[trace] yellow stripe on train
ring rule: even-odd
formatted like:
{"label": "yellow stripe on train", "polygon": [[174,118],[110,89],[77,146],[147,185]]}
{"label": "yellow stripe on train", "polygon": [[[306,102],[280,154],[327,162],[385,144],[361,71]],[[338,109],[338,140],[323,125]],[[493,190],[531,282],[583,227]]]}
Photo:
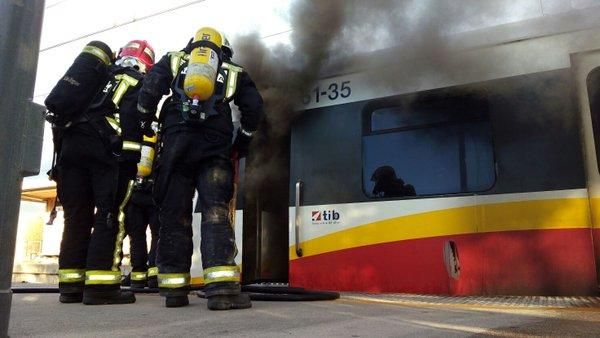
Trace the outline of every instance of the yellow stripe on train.
{"label": "yellow stripe on train", "polygon": [[[480,205],[434,211],[399,217],[358,226],[299,243],[305,257],[341,250],[364,246],[405,240],[464,234],[507,231],[585,228],[591,227],[589,199],[585,198],[566,198],[556,199],[536,200]],[[290,246],[289,251],[290,260],[298,259],[294,246]],[[600,206],[600,199],[595,199]]]}

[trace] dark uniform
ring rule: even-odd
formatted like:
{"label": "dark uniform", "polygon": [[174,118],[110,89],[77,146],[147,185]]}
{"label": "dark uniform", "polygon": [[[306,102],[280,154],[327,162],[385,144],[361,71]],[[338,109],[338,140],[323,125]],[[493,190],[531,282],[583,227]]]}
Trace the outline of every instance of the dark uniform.
{"label": "dark uniform", "polygon": [[[158,270],[156,266],[156,252],[159,233],[158,210],[152,198],[153,177],[138,177],[135,184],[131,197],[127,206],[126,217],[126,227],[127,233],[130,239],[130,252],[132,272],[131,273],[131,286],[141,288],[148,286],[152,288],[157,288],[157,280]],[[151,245],[149,252],[147,246],[146,231],[149,225],[151,232]]]}
{"label": "dark uniform", "polygon": [[123,211],[136,174],[142,136],[140,128],[140,118],[136,109],[138,93],[142,83],[143,75],[134,69],[111,65],[111,78],[102,91],[97,95],[89,109],[74,117],[74,124],[61,132],[60,147],[56,168],[58,197],[64,207],[64,228],[59,259],[59,285],[62,303],[82,301],[87,304],[130,303],[136,301],[133,293],[120,291],[120,269],[122,241],[124,236]]}
{"label": "dark uniform", "polygon": [[[167,297],[166,306],[187,306],[187,292],[190,281],[190,271],[193,246],[192,239],[192,202],[194,191],[198,190],[198,200],[202,214],[201,231],[201,248],[205,290],[211,309],[236,308],[235,299],[240,297],[240,272],[234,261],[237,250],[235,245],[234,230],[228,217],[230,200],[233,194],[232,138],[234,130],[229,102],[233,101],[241,112],[241,125],[233,149],[245,157],[252,133],[256,130],[263,112],[263,101],[248,73],[225,56],[217,78],[215,93],[207,102],[212,103],[204,106],[208,117],[204,122],[196,121],[189,113],[189,100],[183,92],[183,87],[190,50],[190,46],[182,51],[169,53],[160,60],[147,75],[140,94],[139,103],[141,111],[152,112],[161,98],[172,90],[174,94],[165,101],[161,114],[162,152],[158,161],[158,174],[154,194],[160,210],[159,218],[161,225],[157,256],[159,286],[162,294]],[[225,304],[214,303],[220,298],[225,298]],[[250,307],[249,301],[239,307]]]}

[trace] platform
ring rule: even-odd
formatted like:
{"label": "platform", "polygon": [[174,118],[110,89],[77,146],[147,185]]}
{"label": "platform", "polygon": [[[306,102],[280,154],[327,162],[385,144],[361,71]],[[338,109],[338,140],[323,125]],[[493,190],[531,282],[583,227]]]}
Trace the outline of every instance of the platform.
{"label": "platform", "polygon": [[219,312],[209,311],[206,307],[206,300],[190,295],[190,307],[170,309],[164,307],[162,298],[155,294],[137,294],[137,303],[128,305],[87,306],[80,304],[59,304],[57,294],[31,294],[13,294],[13,303],[9,333],[11,337],[108,337],[165,336],[177,337],[196,336],[240,337],[461,337],[469,336],[496,337],[579,336],[583,337],[600,336],[600,297],[448,297],[409,295],[383,295],[344,293],[339,300],[316,302],[253,302],[253,309]]}

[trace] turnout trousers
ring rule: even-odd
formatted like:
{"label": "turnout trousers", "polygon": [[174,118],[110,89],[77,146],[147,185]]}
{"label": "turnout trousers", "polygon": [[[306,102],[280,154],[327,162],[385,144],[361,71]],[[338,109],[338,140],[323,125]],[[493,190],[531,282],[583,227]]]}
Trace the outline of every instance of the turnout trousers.
{"label": "turnout trousers", "polygon": [[162,151],[158,166],[158,177],[155,183],[155,198],[160,208],[159,214],[160,230],[157,257],[159,287],[162,295],[167,297],[185,295],[190,283],[191,258],[193,249],[192,236],[192,217],[194,192],[198,191],[198,202],[201,213],[201,249],[205,290],[207,296],[222,294],[240,294],[240,272],[234,261],[237,252],[234,231],[229,218],[229,203],[233,195],[233,167],[230,159],[231,139],[209,131],[183,131],[164,134]]}
{"label": "turnout trousers", "polygon": [[[156,259],[156,252],[159,234],[158,211],[152,199],[152,191],[134,189],[133,193],[127,206],[126,217],[126,230],[130,240],[130,247],[131,265],[132,269],[131,278],[132,283],[145,283],[149,278],[157,276]],[[151,233],[151,243],[149,252],[147,246],[146,231],[149,225]]]}
{"label": "turnout trousers", "polygon": [[86,288],[105,290],[118,289],[120,285],[120,275],[121,247],[124,231],[123,216],[119,217],[119,208],[124,206],[123,201],[127,194],[129,181],[119,179],[119,165],[116,159],[108,150],[99,137],[73,130],[64,134],[61,149],[57,163],[57,192],[64,211],[64,227],[59,258],[59,288],[62,293],[75,293],[83,291],[84,283]]}

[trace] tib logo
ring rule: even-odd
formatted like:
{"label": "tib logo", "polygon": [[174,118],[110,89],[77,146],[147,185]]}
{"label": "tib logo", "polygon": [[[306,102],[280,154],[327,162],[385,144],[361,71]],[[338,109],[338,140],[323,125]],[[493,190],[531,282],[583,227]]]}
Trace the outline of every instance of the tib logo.
{"label": "tib logo", "polygon": [[334,210],[330,210],[316,211],[312,210],[312,223],[315,224],[336,224],[340,223],[340,213]]}

